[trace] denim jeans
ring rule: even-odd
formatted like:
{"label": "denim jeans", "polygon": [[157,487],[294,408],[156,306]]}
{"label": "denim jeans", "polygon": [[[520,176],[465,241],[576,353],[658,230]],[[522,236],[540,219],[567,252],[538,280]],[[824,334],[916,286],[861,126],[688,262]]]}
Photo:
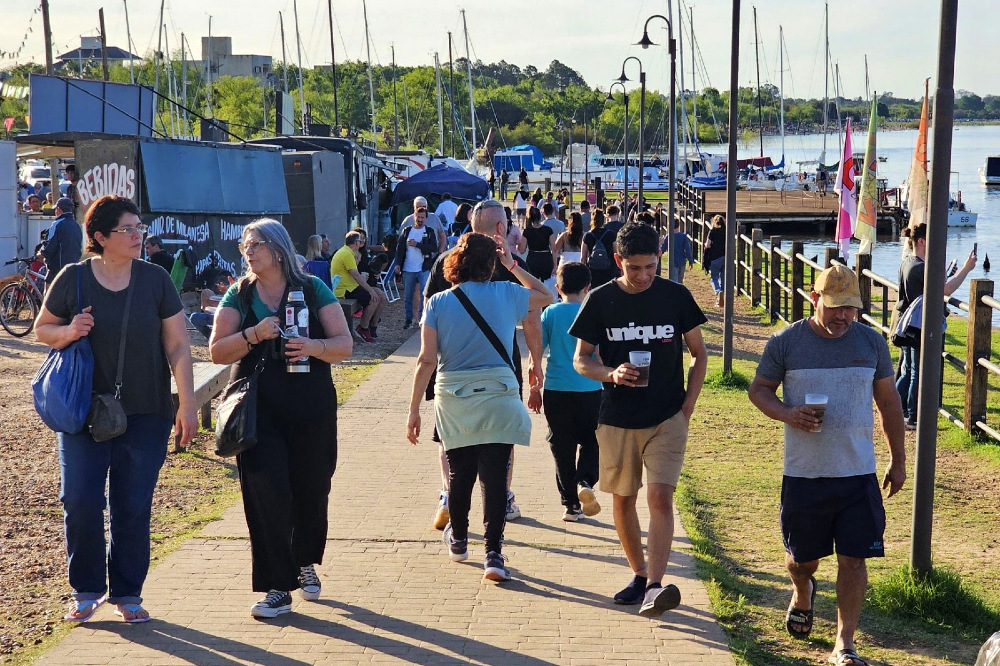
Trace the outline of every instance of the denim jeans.
{"label": "denim jeans", "polygon": [[[125,434],[102,443],[94,442],[87,431],[77,434],[58,433],[61,478],[60,499],[64,508],[64,520],[70,584],[78,601],[99,599],[110,589],[108,600],[112,604],[142,603],[141,590],[149,568],[151,504],[160,469],[165,459],[168,436],[173,423],[161,414],[129,415]],[[109,507],[110,545],[105,542],[104,509]],[[104,493],[106,479],[108,484],[108,498]]]}
{"label": "denim jeans", "polygon": [[214,322],[214,316],[212,313],[200,312],[196,312],[191,314],[189,318],[192,324],[206,339],[206,340],[210,338],[211,333]]}
{"label": "denim jeans", "polygon": [[724,279],[725,256],[714,259],[709,266],[711,281],[714,289],[717,294],[722,292],[724,287],[723,281]]}
{"label": "denim jeans", "polygon": [[402,271],[403,283],[405,311],[405,320],[411,323],[414,319],[414,290],[419,281],[420,297],[422,299],[425,286],[429,277],[429,270],[417,272]]}
{"label": "denim jeans", "polygon": [[919,363],[920,351],[919,347],[902,347],[901,352],[901,365],[900,376],[896,383],[896,388],[900,396],[904,417],[910,423],[915,423],[917,415],[917,400],[919,385]]}

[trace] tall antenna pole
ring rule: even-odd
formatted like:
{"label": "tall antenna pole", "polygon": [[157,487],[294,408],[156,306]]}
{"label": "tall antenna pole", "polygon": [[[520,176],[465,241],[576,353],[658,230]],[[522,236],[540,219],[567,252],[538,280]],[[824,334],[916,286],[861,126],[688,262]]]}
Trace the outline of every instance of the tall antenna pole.
{"label": "tall antenna pole", "polygon": [[339,137],[339,126],[338,88],[333,26],[333,21],[332,0],[328,0],[329,27],[331,44],[331,63],[334,107],[334,123],[337,128]]}
{"label": "tall antenna pole", "polygon": [[372,140],[374,145],[377,145],[377,140],[375,116],[374,93],[370,51],[370,38],[366,4],[363,0],[363,10],[365,27],[366,45],[368,65],[368,76],[370,96],[371,117],[372,127]]}
{"label": "tall antenna pole", "polygon": [[48,0],[41,0],[41,7],[43,22],[43,29],[45,45],[46,71],[46,75],[53,76],[53,67],[51,39],[51,29],[49,11],[49,4]]}
{"label": "tall antenna pole", "polygon": [[442,88],[440,66],[438,53],[436,51],[434,54],[437,101],[438,124],[439,132],[439,153],[443,156],[445,152],[443,113]]}
{"label": "tall antenna pole", "polygon": [[454,107],[455,99],[454,76],[452,46],[452,34],[449,30],[448,34],[449,58],[449,92],[448,96],[449,100],[450,129],[451,139],[451,156],[454,158],[456,154],[455,149],[455,112]]}
{"label": "tall antenna pole", "polygon": [[128,11],[127,0],[123,0],[127,35],[128,49],[130,55],[129,60],[130,83],[134,85],[135,81],[133,59],[131,55],[133,51],[133,46],[131,37]]}
{"label": "tall antenna pole", "polygon": [[301,42],[299,28],[299,23],[297,9],[297,0],[293,0],[293,10],[295,26],[297,52],[298,72],[298,82],[300,102],[301,123],[302,131],[304,135],[308,134],[308,129],[306,123],[306,107],[304,99],[303,73],[302,69],[301,50]]}
{"label": "tall antenna pole", "polygon": [[470,52],[465,10],[461,10],[462,17],[466,51],[470,110],[471,136],[472,141],[471,148],[474,157],[477,144],[475,107],[474,102]]}
{"label": "tall antenna pole", "polygon": [[[212,90],[212,62],[213,58],[212,37],[212,15],[208,16],[208,40],[207,77],[206,98],[209,118],[214,118]],[[162,6],[161,13],[162,15]]]}
{"label": "tall antenna pole", "polygon": [[282,48],[283,92],[287,94],[288,92],[287,60],[285,35],[282,12],[279,12],[279,22]]}
{"label": "tall antenna pole", "polygon": [[397,74],[395,56],[394,43],[391,47],[392,55],[393,87],[393,104],[394,116],[393,120],[394,138],[394,150],[399,150],[398,108],[397,93]]}

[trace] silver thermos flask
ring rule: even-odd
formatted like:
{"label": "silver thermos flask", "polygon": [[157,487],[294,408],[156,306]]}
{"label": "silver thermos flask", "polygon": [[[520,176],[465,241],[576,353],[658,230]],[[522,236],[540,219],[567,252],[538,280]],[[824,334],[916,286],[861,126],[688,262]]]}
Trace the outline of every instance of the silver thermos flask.
{"label": "silver thermos flask", "polygon": [[[289,291],[288,298],[285,309],[285,337],[289,338],[300,337],[309,337],[309,311],[304,299],[304,293],[300,290]],[[286,359],[286,372],[293,373],[310,373],[310,363],[308,357],[302,357],[297,360]]]}

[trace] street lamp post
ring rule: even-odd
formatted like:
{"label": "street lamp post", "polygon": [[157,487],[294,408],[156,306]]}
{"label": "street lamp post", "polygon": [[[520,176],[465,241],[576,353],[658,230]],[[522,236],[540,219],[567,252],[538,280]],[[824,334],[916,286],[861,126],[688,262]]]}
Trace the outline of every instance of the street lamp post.
{"label": "street lamp post", "polygon": [[[643,145],[644,123],[645,92],[646,80],[641,61],[636,56],[629,56],[623,62],[621,74],[618,81],[622,83],[629,81],[625,73],[625,65],[630,60],[634,60],[638,63],[640,71],[640,110],[638,156],[637,210],[637,214],[642,211],[643,191],[643,175],[644,149]],[[626,182],[628,178],[628,167],[626,163]],[[626,210],[628,206],[628,202],[626,197]]]}
{"label": "street lamp post", "polygon": [[670,65],[670,110],[671,128],[669,141],[670,161],[670,169],[668,179],[668,227],[666,231],[668,262],[668,276],[674,280],[676,276],[676,271],[672,261],[673,251],[673,226],[675,218],[675,183],[677,162],[675,133],[676,121],[676,94],[675,90],[676,70],[676,46],[672,31],[672,21],[663,15],[656,14],[651,16],[645,21],[642,39],[637,44],[644,49],[655,45],[648,37],[648,24],[655,18],[663,19],[667,24],[668,30],[668,45]]}
{"label": "street lamp post", "polygon": [[624,150],[624,158],[625,176],[623,180],[624,196],[627,207],[628,195],[628,174],[627,170],[628,166],[628,96],[625,88],[624,83],[616,80],[611,84],[606,101],[613,101],[613,97],[610,90],[616,85],[622,86],[624,109],[624,138],[623,142]]}

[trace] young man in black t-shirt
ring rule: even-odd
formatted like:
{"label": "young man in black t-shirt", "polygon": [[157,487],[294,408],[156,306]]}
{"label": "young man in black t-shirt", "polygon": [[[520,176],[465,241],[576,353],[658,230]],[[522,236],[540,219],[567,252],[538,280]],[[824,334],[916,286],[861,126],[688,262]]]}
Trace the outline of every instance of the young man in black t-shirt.
{"label": "young man in black t-shirt", "polygon": [[[652,226],[628,223],[618,235],[615,260],[623,275],[590,292],[569,332],[578,339],[573,365],[580,374],[604,382],[597,434],[600,451],[600,489],[613,494],[615,524],[619,537],[635,579],[614,597],[615,604],[642,604],[639,613],[652,618],[679,605],[680,593],[675,585],[660,586],[669,558],[673,533],[673,501],[686,446],[688,425],[706,374],[707,354],[699,326],[708,321],[685,286],[656,276],[660,261],[658,237]],[[644,467],[648,483],[647,494],[650,516],[647,539],[648,567],[644,556],[636,504]],[[629,360],[632,352],[649,353],[648,386],[639,386],[640,370]],[[690,353],[686,391],[684,383],[684,344]]]}

